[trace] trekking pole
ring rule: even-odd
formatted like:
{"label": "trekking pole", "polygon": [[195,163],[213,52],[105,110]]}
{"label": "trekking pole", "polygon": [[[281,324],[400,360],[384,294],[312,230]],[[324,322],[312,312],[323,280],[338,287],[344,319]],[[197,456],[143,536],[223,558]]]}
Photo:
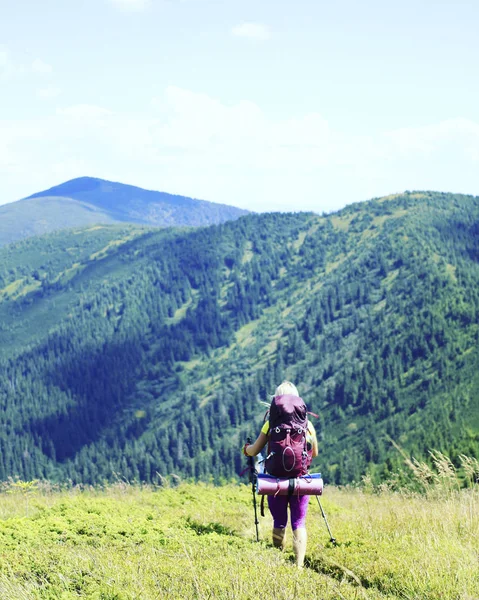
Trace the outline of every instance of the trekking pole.
{"label": "trekking pole", "polygon": [[326,516],[321,503],[319,499],[319,496],[316,496],[317,501],[319,506],[326,525],[328,532],[330,536],[330,541],[334,547],[335,545],[336,547],[336,540],[332,535]]}
{"label": "trekking pole", "polygon": [[[255,519],[256,541],[259,542],[259,535],[258,526],[259,522],[257,514],[256,492],[255,487],[256,489],[256,474],[257,476],[256,470],[254,466],[254,457],[248,455],[248,464],[250,472],[250,481],[252,485],[253,502]],[[251,445],[251,438],[247,437],[247,443]]]}

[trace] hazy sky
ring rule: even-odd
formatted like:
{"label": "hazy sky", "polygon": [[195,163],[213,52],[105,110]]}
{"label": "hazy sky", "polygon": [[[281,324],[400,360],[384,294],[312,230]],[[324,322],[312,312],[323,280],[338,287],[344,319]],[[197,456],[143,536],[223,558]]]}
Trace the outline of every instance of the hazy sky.
{"label": "hazy sky", "polygon": [[479,194],[479,0],[394,0],[0,0],[0,205],[78,176],[88,175],[258,210],[333,210],[355,201],[408,190],[425,189]]}

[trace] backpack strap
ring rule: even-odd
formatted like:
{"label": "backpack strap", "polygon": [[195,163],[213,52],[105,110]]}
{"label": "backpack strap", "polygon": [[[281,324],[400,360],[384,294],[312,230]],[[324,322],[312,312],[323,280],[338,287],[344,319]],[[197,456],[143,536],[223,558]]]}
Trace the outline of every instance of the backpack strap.
{"label": "backpack strap", "polygon": [[290,478],[289,480],[288,487],[288,496],[292,496],[294,492],[295,488],[295,480],[294,478]]}

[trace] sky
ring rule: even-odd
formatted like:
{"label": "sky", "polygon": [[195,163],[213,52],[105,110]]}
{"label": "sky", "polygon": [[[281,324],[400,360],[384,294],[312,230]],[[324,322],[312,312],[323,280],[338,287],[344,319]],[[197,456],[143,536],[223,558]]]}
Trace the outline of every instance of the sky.
{"label": "sky", "polygon": [[409,190],[432,190],[479,195],[479,35],[479,2],[475,0],[335,0],[79,0],[0,0],[0,204],[13,201],[79,176],[91,176],[232,205],[256,211],[335,211],[350,203]]}

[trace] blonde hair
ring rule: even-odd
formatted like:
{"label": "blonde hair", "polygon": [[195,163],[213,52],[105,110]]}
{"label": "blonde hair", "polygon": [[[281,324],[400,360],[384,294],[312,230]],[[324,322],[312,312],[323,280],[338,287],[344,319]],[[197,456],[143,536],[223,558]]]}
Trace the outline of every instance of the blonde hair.
{"label": "blonde hair", "polygon": [[297,389],[295,385],[292,383],[288,381],[284,381],[276,388],[274,396],[289,395],[291,395],[299,397],[299,394]]}

